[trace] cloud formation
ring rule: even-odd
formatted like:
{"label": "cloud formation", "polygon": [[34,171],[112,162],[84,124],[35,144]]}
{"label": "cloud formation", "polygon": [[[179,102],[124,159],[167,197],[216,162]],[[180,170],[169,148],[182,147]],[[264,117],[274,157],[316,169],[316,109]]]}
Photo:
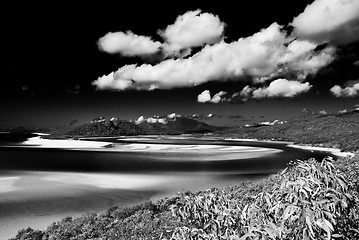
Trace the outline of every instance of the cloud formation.
{"label": "cloud formation", "polygon": [[153,41],[150,37],[144,36],[140,36],[135,34],[130,31],[125,32],[127,33],[122,32],[108,33],[106,35],[99,39],[98,43],[99,49],[105,52],[112,54],[118,53],[124,56],[135,56],[148,55],[153,54],[159,51],[162,44],[157,41]]}
{"label": "cloud formation", "polygon": [[[199,10],[187,12],[177,17],[174,23],[162,30],[158,30],[158,34],[163,38],[163,43],[153,41],[150,37],[136,35],[131,32],[123,33],[109,33],[99,40],[99,46],[105,51],[112,53],[117,52],[127,56],[150,54],[161,52],[166,57],[156,64],[134,64],[122,66],[117,70],[99,78],[92,83],[98,90],[145,90],[182,88],[196,86],[212,81],[222,82],[229,81],[240,81],[244,79],[251,79],[252,83],[233,95],[232,99],[239,96],[243,98],[292,97],[309,90],[311,86],[306,80],[308,76],[316,74],[319,70],[332,62],[336,57],[336,47],[330,44],[316,47],[323,42],[338,44],[345,44],[359,40],[359,32],[358,1],[352,0],[316,0],[305,9],[303,13],[293,19],[294,33],[288,34],[280,24],[274,23],[250,36],[230,42],[225,41],[224,30],[226,26],[217,16],[210,13],[203,13]],[[207,89],[198,96],[198,102],[208,102],[217,103],[227,100],[223,97],[226,93],[221,91],[212,97]],[[198,52],[190,53],[193,47],[202,47]]]}
{"label": "cloud formation", "polygon": [[270,83],[268,87],[258,88],[257,89],[247,86],[241,91],[241,95],[246,98],[250,96],[251,96],[256,99],[266,98],[271,97],[293,97],[299,94],[304,93],[309,91],[312,86],[307,82],[306,83],[302,83],[297,81],[292,81],[285,79],[277,79]]}
{"label": "cloud formation", "polygon": [[209,90],[205,90],[197,96],[197,101],[201,103],[218,103],[226,100],[222,97],[228,93],[224,91],[217,92],[212,98]]}
{"label": "cloud formation", "polygon": [[337,97],[355,97],[359,96],[359,82],[352,85],[353,86],[348,86],[344,88],[343,88],[338,85],[333,86],[330,90],[333,95]]}
{"label": "cloud formation", "polygon": [[224,23],[220,21],[219,17],[209,13],[201,13],[201,10],[194,11],[190,11],[180,16],[178,16],[174,24],[167,26],[167,28],[163,30],[159,30],[159,35],[163,37],[165,41],[164,47],[164,51],[170,54],[175,54],[182,49],[184,49],[202,46],[205,44],[213,44],[219,42],[223,36],[225,25]]}
{"label": "cloud formation", "polygon": [[[251,36],[246,38],[241,38],[237,41],[229,43],[222,41],[213,45],[207,45],[199,52],[187,58],[175,59],[167,59],[155,65],[145,64],[139,65],[125,65],[114,72],[99,78],[92,83],[99,89],[105,89],[122,90],[131,89],[142,90],[167,89],[196,86],[211,81],[219,81],[238,80],[239,77],[246,76],[250,76],[256,81],[264,81],[289,72],[302,79],[310,73],[314,73],[321,67],[327,64],[333,59],[332,55],[334,51],[329,48],[318,53],[313,51],[310,43],[292,41],[289,48],[284,45],[289,41],[285,33],[280,30],[281,26],[275,23],[270,26]],[[303,47],[291,47],[296,44]]]}
{"label": "cloud formation", "polygon": [[214,103],[218,103],[224,100],[223,99],[222,97],[228,93],[224,91],[221,91],[219,92],[212,97],[211,102]]}
{"label": "cloud formation", "polygon": [[209,102],[211,99],[210,91],[209,90],[205,90],[197,96],[197,101],[201,103]]}
{"label": "cloud formation", "polygon": [[355,0],[316,0],[305,8],[304,12],[294,18],[292,24],[295,28],[295,34],[302,38],[306,39],[313,40],[319,43],[326,42],[337,44],[348,44],[359,40],[359,1]]}

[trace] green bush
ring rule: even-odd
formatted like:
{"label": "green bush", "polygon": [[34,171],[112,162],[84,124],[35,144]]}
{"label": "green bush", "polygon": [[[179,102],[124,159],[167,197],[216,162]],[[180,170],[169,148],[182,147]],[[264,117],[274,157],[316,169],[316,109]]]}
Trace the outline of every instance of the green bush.
{"label": "green bush", "polygon": [[185,226],[177,228],[171,239],[285,239],[359,239],[359,225],[358,221],[359,203],[352,186],[346,184],[347,180],[345,174],[335,168],[331,159],[325,159],[320,163],[313,159],[307,161],[298,161],[293,163],[280,174],[277,184],[274,184],[270,190],[261,192],[252,198],[239,203],[233,199],[229,200],[222,192],[209,192],[196,195],[183,196],[183,201],[173,206],[173,214],[180,219],[192,224],[192,228]]}

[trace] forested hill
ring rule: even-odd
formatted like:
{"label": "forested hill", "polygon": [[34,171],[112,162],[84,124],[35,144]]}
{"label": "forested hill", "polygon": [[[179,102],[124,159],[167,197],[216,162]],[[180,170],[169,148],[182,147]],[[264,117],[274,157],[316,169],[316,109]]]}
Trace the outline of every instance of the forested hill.
{"label": "forested hill", "polygon": [[147,121],[137,122],[122,120],[110,120],[102,119],[93,121],[87,124],[82,125],[70,131],[64,135],[72,137],[93,136],[98,136],[139,135],[170,135],[174,134],[197,133],[207,133],[225,129],[221,127],[214,126],[192,119],[185,117],[178,116],[180,117],[166,118],[160,118],[163,119],[161,122],[155,120],[151,121]]}

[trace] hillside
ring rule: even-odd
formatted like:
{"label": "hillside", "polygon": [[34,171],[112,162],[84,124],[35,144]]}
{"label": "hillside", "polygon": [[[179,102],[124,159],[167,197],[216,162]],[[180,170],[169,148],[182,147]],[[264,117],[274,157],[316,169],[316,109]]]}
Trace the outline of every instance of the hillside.
{"label": "hillside", "polygon": [[359,142],[359,110],[355,110],[349,112],[338,114],[317,115],[313,115],[292,119],[283,124],[265,125],[256,125],[249,127],[237,127],[216,132],[216,135],[239,138],[250,138],[270,140],[275,140],[292,141],[296,143],[303,144],[318,145],[318,146],[339,148],[344,151],[354,151],[358,150]]}

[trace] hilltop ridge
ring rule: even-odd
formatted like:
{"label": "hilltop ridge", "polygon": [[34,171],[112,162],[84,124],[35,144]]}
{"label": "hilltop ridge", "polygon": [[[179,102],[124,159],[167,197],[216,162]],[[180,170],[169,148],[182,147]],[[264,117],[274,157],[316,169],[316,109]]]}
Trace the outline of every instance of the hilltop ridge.
{"label": "hilltop ridge", "polygon": [[209,133],[224,129],[224,127],[213,126],[190,118],[179,115],[173,113],[163,117],[156,116],[145,119],[141,116],[137,121],[129,120],[120,120],[114,117],[108,120],[103,117],[96,118],[89,123],[81,125],[63,135],[70,137],[108,136],[129,135],[167,135],[191,133]]}

